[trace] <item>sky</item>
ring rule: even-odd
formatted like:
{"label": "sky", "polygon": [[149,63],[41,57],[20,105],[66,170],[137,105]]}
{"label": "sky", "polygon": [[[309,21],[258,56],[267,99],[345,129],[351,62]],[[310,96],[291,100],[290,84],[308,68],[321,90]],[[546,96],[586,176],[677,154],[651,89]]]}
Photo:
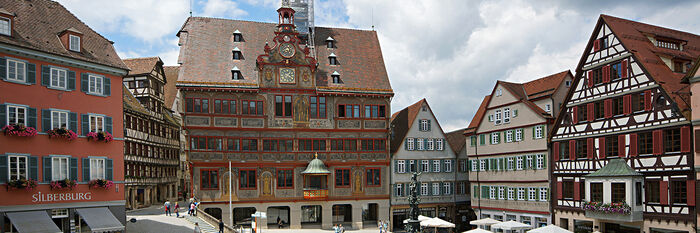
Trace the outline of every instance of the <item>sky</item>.
{"label": "sky", "polygon": [[[484,96],[489,95],[497,80],[524,82],[567,70],[574,70],[601,13],[693,33],[700,35],[700,1],[683,0],[665,1],[630,0],[609,1],[599,0],[576,1],[532,0],[439,0],[315,0],[315,25],[371,30],[373,25],[378,35],[386,67],[395,95],[392,100],[392,112],[396,112],[425,97],[445,132],[467,127]],[[177,32],[192,11],[191,15],[275,23],[280,0],[57,0],[90,27],[114,42],[120,58],[159,56],[168,65],[176,65],[179,50]]]}

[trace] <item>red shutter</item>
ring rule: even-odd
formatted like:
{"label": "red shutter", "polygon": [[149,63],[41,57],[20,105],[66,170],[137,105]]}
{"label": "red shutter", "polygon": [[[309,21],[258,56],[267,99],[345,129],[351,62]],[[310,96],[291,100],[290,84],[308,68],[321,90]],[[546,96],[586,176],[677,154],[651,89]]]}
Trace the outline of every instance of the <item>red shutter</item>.
{"label": "red shutter", "polygon": [[623,111],[625,115],[627,115],[631,114],[631,94],[626,94],[628,95],[623,96]]}
{"label": "red shutter", "polygon": [[599,157],[600,159],[604,159],[606,158],[605,149],[605,138],[603,137],[601,137],[597,140],[599,140]]}
{"label": "red shutter", "polygon": [[576,200],[576,201],[581,199],[580,190],[580,182],[576,181],[575,183],[574,181],[574,200]]}
{"label": "red shutter", "polygon": [[626,155],[625,146],[626,148],[625,137],[626,139],[625,135],[618,135],[618,153],[619,157],[624,158]]}
{"label": "red shutter", "polygon": [[597,52],[600,48],[600,40],[596,39],[593,44],[594,52]]}
{"label": "red shutter", "polygon": [[695,206],[695,180],[687,180],[687,202],[688,206]]}
{"label": "red shutter", "polygon": [[593,138],[588,138],[587,141],[587,155],[588,159],[593,159],[595,156],[595,139]]}
{"label": "red shutter", "polygon": [[627,60],[623,60],[621,63],[621,78],[626,78],[628,73],[627,66]]}
{"label": "red shutter", "polygon": [[609,118],[612,117],[612,99],[607,99],[605,100],[604,101],[604,114],[605,118]]}
{"label": "red shutter", "polygon": [[593,73],[592,71],[588,71],[587,76],[587,83],[588,87],[592,87],[593,85]]}
{"label": "red shutter", "polygon": [[563,186],[562,181],[557,181],[557,190],[556,188],[557,194],[557,198],[558,200],[562,200],[563,198],[563,191],[562,193]]}
{"label": "red shutter", "polygon": [[629,151],[630,157],[636,157],[638,154],[638,147],[637,142],[638,144],[637,134],[630,134],[630,141],[629,146],[630,144],[630,149]]}
{"label": "red shutter", "polygon": [[594,103],[588,103],[587,107],[588,113],[588,121],[592,121],[591,122],[595,119],[594,112]]}
{"label": "red shutter", "polygon": [[662,135],[662,130],[654,130],[653,133],[653,154],[656,155],[661,155],[662,153],[663,148]]}
{"label": "red shutter", "polygon": [[603,83],[609,83],[610,81],[610,67],[611,66],[607,65],[603,67],[602,68]]}
{"label": "red shutter", "polygon": [[645,111],[648,111],[652,109],[652,97],[651,99],[652,91],[650,90],[646,90],[644,94],[644,107]]}
{"label": "red shutter", "polygon": [[572,122],[573,124],[577,124],[578,122],[578,106],[574,106],[573,108],[572,106]]}
{"label": "red shutter", "polygon": [[553,155],[554,161],[559,161],[559,142],[554,142],[553,145],[553,149],[552,153]]}
{"label": "red shutter", "polygon": [[569,140],[569,157],[571,161],[577,160],[576,159],[576,154],[575,156],[576,148],[576,141],[574,140]]}
{"label": "red shutter", "polygon": [[681,129],[680,137],[681,141],[681,152],[690,152],[690,144],[691,140],[690,135],[690,130],[689,126],[683,126]]}
{"label": "red shutter", "polygon": [[668,203],[668,181],[660,181],[660,204],[665,205],[669,204]]}

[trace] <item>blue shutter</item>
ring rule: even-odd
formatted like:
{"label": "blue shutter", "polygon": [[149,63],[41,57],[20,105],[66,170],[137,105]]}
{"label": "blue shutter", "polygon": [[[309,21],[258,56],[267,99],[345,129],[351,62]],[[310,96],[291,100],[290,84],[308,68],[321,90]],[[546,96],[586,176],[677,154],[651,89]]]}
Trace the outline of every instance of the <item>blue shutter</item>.
{"label": "blue shutter", "polygon": [[408,150],[408,139],[407,137],[404,141],[404,150]]}
{"label": "blue shutter", "polygon": [[75,131],[73,132],[77,132],[78,128],[78,126],[77,113],[73,112],[70,112],[69,115],[69,129]]}
{"label": "blue shutter", "polygon": [[108,180],[113,180],[113,160],[111,159],[106,159],[105,161],[106,165],[105,166],[106,170],[105,171],[105,179]]}
{"label": "blue shutter", "polygon": [[69,158],[70,162],[70,179],[73,180],[77,181],[78,177],[78,162],[77,158]]}
{"label": "blue shutter", "polygon": [[81,91],[86,93],[89,92],[89,75],[86,73],[81,73]]}
{"label": "blue shutter", "polygon": [[50,86],[50,67],[46,65],[42,65],[41,68],[41,85],[46,86]]}
{"label": "blue shutter", "polygon": [[52,158],[48,156],[44,156],[46,157],[43,157],[43,178],[44,182],[48,182],[52,181]]}
{"label": "blue shutter", "polygon": [[7,122],[7,118],[6,105],[4,104],[0,104],[0,128],[5,126]]}
{"label": "blue shutter", "polygon": [[3,154],[4,155],[0,155],[0,183],[4,183],[8,181],[8,156]]}
{"label": "blue shutter", "polygon": [[414,161],[414,165],[413,170],[410,171],[412,172],[418,172],[416,170],[418,166],[418,160],[413,160]]}
{"label": "blue shutter", "polygon": [[72,71],[70,70],[66,73],[68,74],[68,78],[67,89],[70,90],[75,90],[76,83],[76,75],[75,71]]}
{"label": "blue shutter", "polygon": [[431,120],[427,120],[427,127],[426,131],[430,131],[431,129]]}
{"label": "blue shutter", "polygon": [[35,108],[27,108],[28,111],[27,116],[27,120],[26,125],[29,127],[35,128],[36,130],[37,124],[37,109]]}
{"label": "blue shutter", "polygon": [[441,172],[446,172],[446,159],[441,159]]}
{"label": "blue shutter", "polygon": [[106,132],[110,132],[108,133],[112,134],[113,125],[112,121],[112,117],[105,117],[105,128]]}
{"label": "blue shutter", "polygon": [[[36,65],[31,63],[26,63],[26,79],[28,84],[36,84]],[[5,63],[6,62],[2,62],[4,66]],[[2,72],[1,70],[0,72]]]}
{"label": "blue shutter", "polygon": [[89,131],[89,115],[87,114],[81,114],[81,135],[86,136]]}
{"label": "blue shutter", "polygon": [[104,96],[110,96],[111,94],[111,82],[109,78],[105,77],[103,77],[103,84]]}
{"label": "blue shutter", "polygon": [[398,173],[398,160],[394,160],[394,173]]}
{"label": "blue shutter", "polygon": [[51,130],[51,110],[47,109],[42,109],[42,127],[44,132]]}
{"label": "blue shutter", "polygon": [[31,179],[37,181],[38,181],[38,169],[39,171],[38,164],[38,157],[36,156],[29,156],[29,179]]}
{"label": "blue shutter", "polygon": [[88,158],[82,158],[82,180],[83,182],[87,182],[90,181],[90,159]]}
{"label": "blue shutter", "polygon": [[7,62],[6,58],[0,58],[0,79],[5,80],[6,80],[7,70]]}

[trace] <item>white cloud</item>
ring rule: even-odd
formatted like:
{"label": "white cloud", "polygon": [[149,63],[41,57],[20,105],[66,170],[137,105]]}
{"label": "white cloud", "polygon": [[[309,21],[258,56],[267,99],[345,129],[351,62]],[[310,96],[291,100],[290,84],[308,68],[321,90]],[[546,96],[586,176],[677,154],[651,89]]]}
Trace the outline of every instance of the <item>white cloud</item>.
{"label": "white cloud", "polygon": [[200,4],[203,4],[203,13],[202,11],[203,16],[219,17],[230,18],[238,18],[247,15],[247,12],[243,10],[238,8],[238,3],[230,0],[209,0],[204,2],[200,2]]}

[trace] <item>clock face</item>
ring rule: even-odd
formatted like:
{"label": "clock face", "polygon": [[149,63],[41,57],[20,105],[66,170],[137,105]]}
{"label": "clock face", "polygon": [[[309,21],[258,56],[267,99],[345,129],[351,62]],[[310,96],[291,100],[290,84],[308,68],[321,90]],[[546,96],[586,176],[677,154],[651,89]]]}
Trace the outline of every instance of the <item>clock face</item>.
{"label": "clock face", "polygon": [[280,83],[295,83],[295,69],[291,68],[280,68]]}
{"label": "clock face", "polygon": [[284,43],[280,46],[279,51],[280,55],[281,55],[286,58],[290,58],[295,55],[295,50],[293,45],[289,43]]}

